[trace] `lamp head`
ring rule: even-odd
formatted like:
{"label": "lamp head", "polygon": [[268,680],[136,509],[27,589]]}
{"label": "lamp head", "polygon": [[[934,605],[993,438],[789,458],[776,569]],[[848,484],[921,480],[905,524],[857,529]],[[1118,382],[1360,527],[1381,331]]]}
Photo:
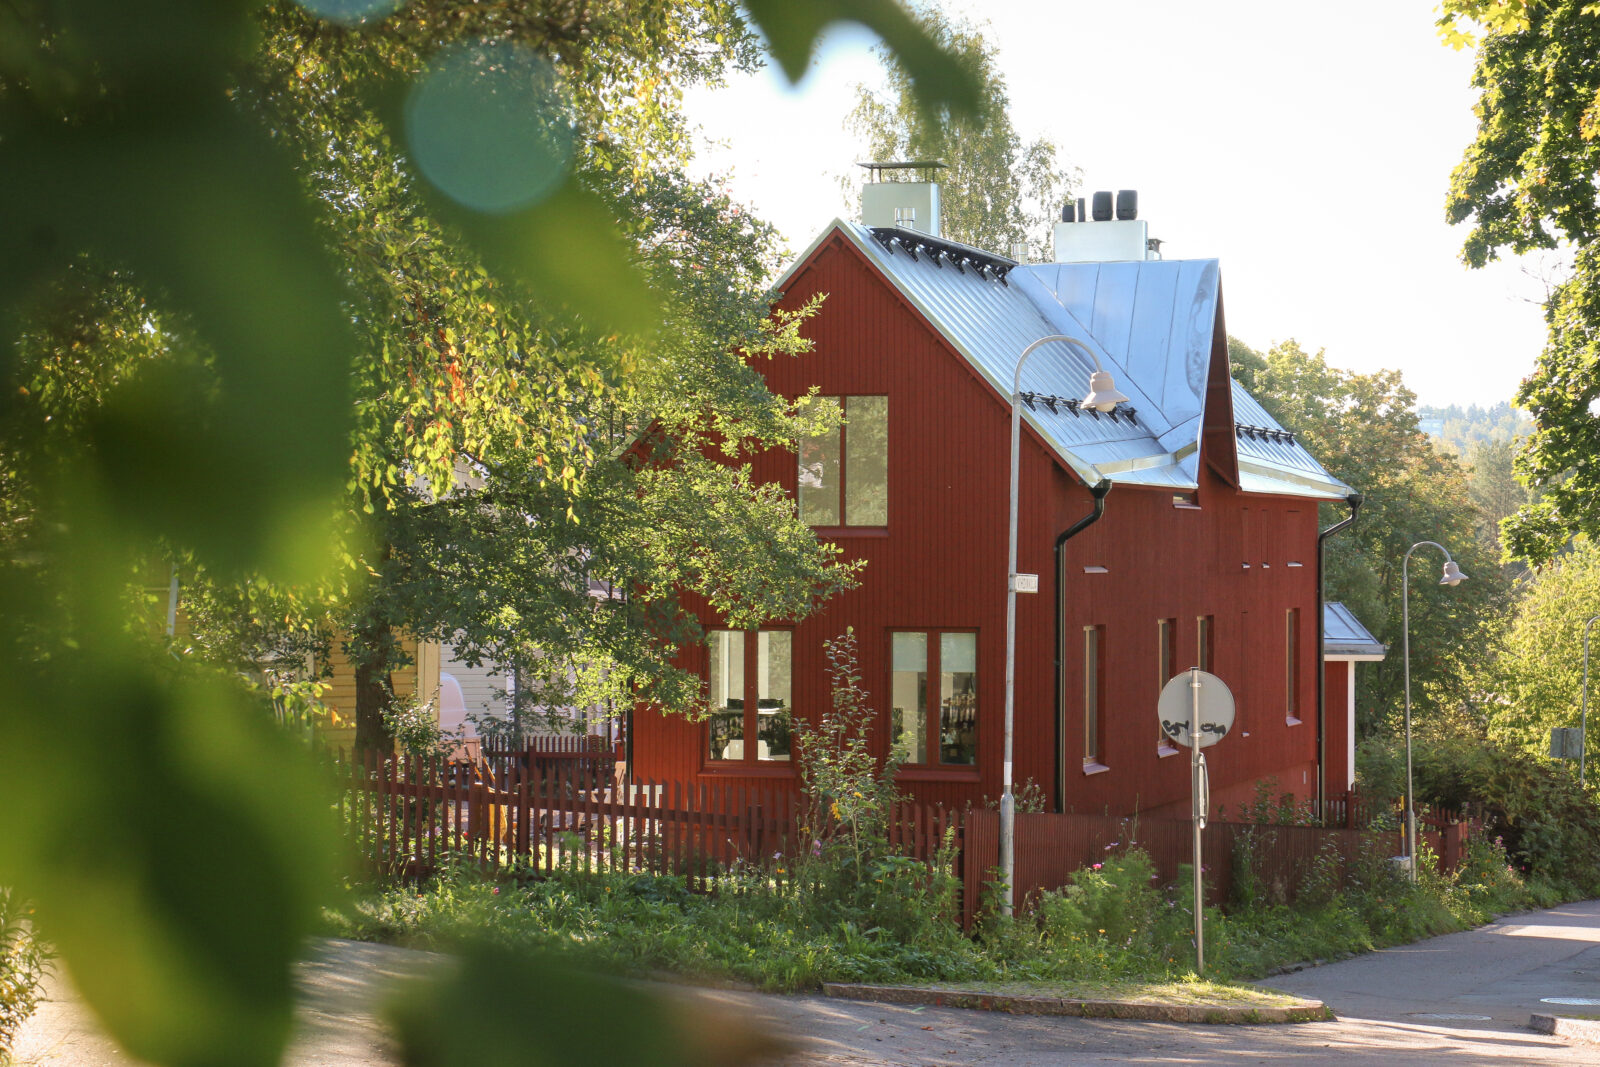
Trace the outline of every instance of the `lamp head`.
{"label": "lamp head", "polygon": [[1111,374],[1103,370],[1096,370],[1091,374],[1089,394],[1081,401],[1082,406],[1104,412],[1113,411],[1119,403],[1128,402],[1129,398],[1116,389]]}
{"label": "lamp head", "polygon": [[1440,584],[1451,586],[1456,586],[1467,577],[1452,558],[1444,564],[1443,573]]}

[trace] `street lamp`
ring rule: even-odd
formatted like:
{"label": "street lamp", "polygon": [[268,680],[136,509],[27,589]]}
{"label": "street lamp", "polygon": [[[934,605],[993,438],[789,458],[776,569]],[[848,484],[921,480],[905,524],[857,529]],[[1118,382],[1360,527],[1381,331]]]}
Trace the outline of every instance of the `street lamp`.
{"label": "street lamp", "polygon": [[1589,684],[1589,653],[1590,631],[1595,622],[1600,620],[1600,615],[1590,616],[1586,622],[1584,632],[1584,674],[1582,708],[1580,724],[1580,739],[1579,770],[1580,788],[1585,784],[1585,769],[1587,753],[1586,735],[1587,703]]}
{"label": "street lamp", "polygon": [[1011,411],[1005,685],[1003,771],[1000,807],[1000,867],[1004,890],[1001,913],[1008,916],[1013,913],[1015,852],[1014,842],[1015,802],[1013,791],[1013,750],[1016,606],[1017,580],[1021,378],[1024,365],[1034,352],[1046,343],[1059,342],[1071,345],[1088,355],[1097,369],[1091,374],[1088,393],[1081,402],[1082,406],[1107,413],[1130,398],[1116,390],[1112,377],[1086,342],[1068,335],[1056,334],[1036,339],[1023,349],[1015,367],[1013,388],[1010,399]]}
{"label": "street lamp", "polygon": [[1438,548],[1446,557],[1440,584],[1454,587],[1467,577],[1460,569],[1447,549],[1435,541],[1420,541],[1407,550],[1403,559],[1402,593],[1405,696],[1406,787],[1405,808],[1405,843],[1410,877],[1413,882],[1417,881],[1416,858],[1416,832],[1413,787],[1410,672],[1409,663],[1409,591],[1408,570],[1410,555],[1418,548],[1426,545]]}

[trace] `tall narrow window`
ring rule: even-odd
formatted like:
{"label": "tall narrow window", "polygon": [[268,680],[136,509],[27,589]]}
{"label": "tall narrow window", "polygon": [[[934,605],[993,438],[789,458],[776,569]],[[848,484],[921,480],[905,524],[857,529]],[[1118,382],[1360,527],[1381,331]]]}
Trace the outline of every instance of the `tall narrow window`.
{"label": "tall narrow window", "polygon": [[940,763],[972,766],[976,761],[977,707],[976,674],[976,634],[969,632],[940,634]]}
{"label": "tall narrow window", "polygon": [[1203,671],[1211,672],[1213,661],[1213,644],[1214,616],[1206,615],[1197,618],[1197,638],[1196,665]]}
{"label": "tall narrow window", "polygon": [[[918,765],[970,766],[976,763],[978,717],[976,655],[976,633],[968,631],[918,631],[891,633],[891,738],[896,756],[904,763]],[[932,679],[937,679],[937,690],[930,689]]]}
{"label": "tall narrow window", "polygon": [[742,759],[744,747],[745,635],[743,631],[713,630],[708,636],[710,686],[709,755],[712,760]]}
{"label": "tall narrow window", "polygon": [[[792,749],[792,633],[782,630],[753,632],[714,630],[708,635],[708,653],[711,713],[708,728],[708,759],[720,762],[789,761]],[[755,745],[746,744],[753,737]]]}
{"label": "tall narrow window", "polygon": [[1286,611],[1285,648],[1285,671],[1286,693],[1285,700],[1286,718],[1291,724],[1300,722],[1298,701],[1300,676],[1298,647],[1299,643],[1299,608],[1291,608]]}
{"label": "tall narrow window", "polygon": [[1084,751],[1083,762],[1087,765],[1104,763],[1103,740],[1104,626],[1086,626],[1083,631],[1084,679],[1083,710],[1084,734]]}
{"label": "tall narrow window", "polygon": [[[1158,623],[1157,636],[1157,667],[1155,699],[1158,700],[1167,683],[1177,672],[1177,619],[1159,619]],[[1173,748],[1171,740],[1158,726],[1158,748]]]}
{"label": "tall narrow window", "polygon": [[891,676],[892,734],[895,751],[902,763],[928,763],[927,697],[928,636],[925,632],[897,633],[891,637],[892,672]]}
{"label": "tall narrow window", "polygon": [[887,491],[888,487],[887,424],[887,396],[851,396],[844,399],[845,426],[844,523],[850,526],[887,526]]}
{"label": "tall narrow window", "polygon": [[888,409],[887,396],[818,397],[842,413],[842,424],[830,432],[800,441],[797,480],[799,514],[804,523],[821,526],[887,526],[888,436]]}
{"label": "tall narrow window", "polygon": [[[840,462],[842,450],[842,426],[825,433],[802,439],[799,444],[797,481],[799,514],[802,521],[812,525],[838,525],[841,520],[841,491]],[[816,402],[839,410],[840,402],[838,397],[819,397]]]}

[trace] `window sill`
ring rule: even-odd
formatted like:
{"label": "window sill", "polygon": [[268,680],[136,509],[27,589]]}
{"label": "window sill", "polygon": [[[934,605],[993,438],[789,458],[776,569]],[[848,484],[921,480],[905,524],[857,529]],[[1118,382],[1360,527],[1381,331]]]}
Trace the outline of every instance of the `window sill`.
{"label": "window sill", "polygon": [[1286,717],[1286,726],[1296,726],[1302,724],[1303,720],[1297,717],[1291,715]]}
{"label": "window sill", "polygon": [[980,781],[980,773],[977,765],[958,765],[937,767],[926,765],[902,765],[896,776],[896,780],[909,782],[918,781]]}
{"label": "window sill", "polygon": [[1083,764],[1083,774],[1086,776],[1098,774],[1110,771],[1110,767],[1099,762],[1085,761]]}
{"label": "window sill", "polygon": [[1163,758],[1179,754],[1182,750],[1170,744],[1160,744],[1157,749],[1158,758]]}
{"label": "window sill", "polygon": [[818,538],[838,539],[861,538],[886,538],[890,535],[887,526],[813,526],[812,529]]}

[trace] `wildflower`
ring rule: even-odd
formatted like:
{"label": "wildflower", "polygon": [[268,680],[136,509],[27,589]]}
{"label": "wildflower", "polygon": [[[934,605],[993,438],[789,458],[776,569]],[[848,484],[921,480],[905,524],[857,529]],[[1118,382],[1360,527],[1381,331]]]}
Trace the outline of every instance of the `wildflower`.
{"label": "wildflower", "polygon": [[1121,842],[1113,841],[1105,847],[1104,851],[1109,851],[1114,848],[1118,846]]}
{"label": "wildflower", "polygon": [[1099,870],[1103,868],[1103,863],[1096,863],[1092,865],[1091,869],[1095,870]]}
{"label": "wildflower", "polygon": [[499,895],[500,890],[497,886],[492,889],[492,895]]}
{"label": "wildflower", "polygon": [[814,840],[812,850],[812,854],[819,857],[822,853],[822,843],[818,840]]}

